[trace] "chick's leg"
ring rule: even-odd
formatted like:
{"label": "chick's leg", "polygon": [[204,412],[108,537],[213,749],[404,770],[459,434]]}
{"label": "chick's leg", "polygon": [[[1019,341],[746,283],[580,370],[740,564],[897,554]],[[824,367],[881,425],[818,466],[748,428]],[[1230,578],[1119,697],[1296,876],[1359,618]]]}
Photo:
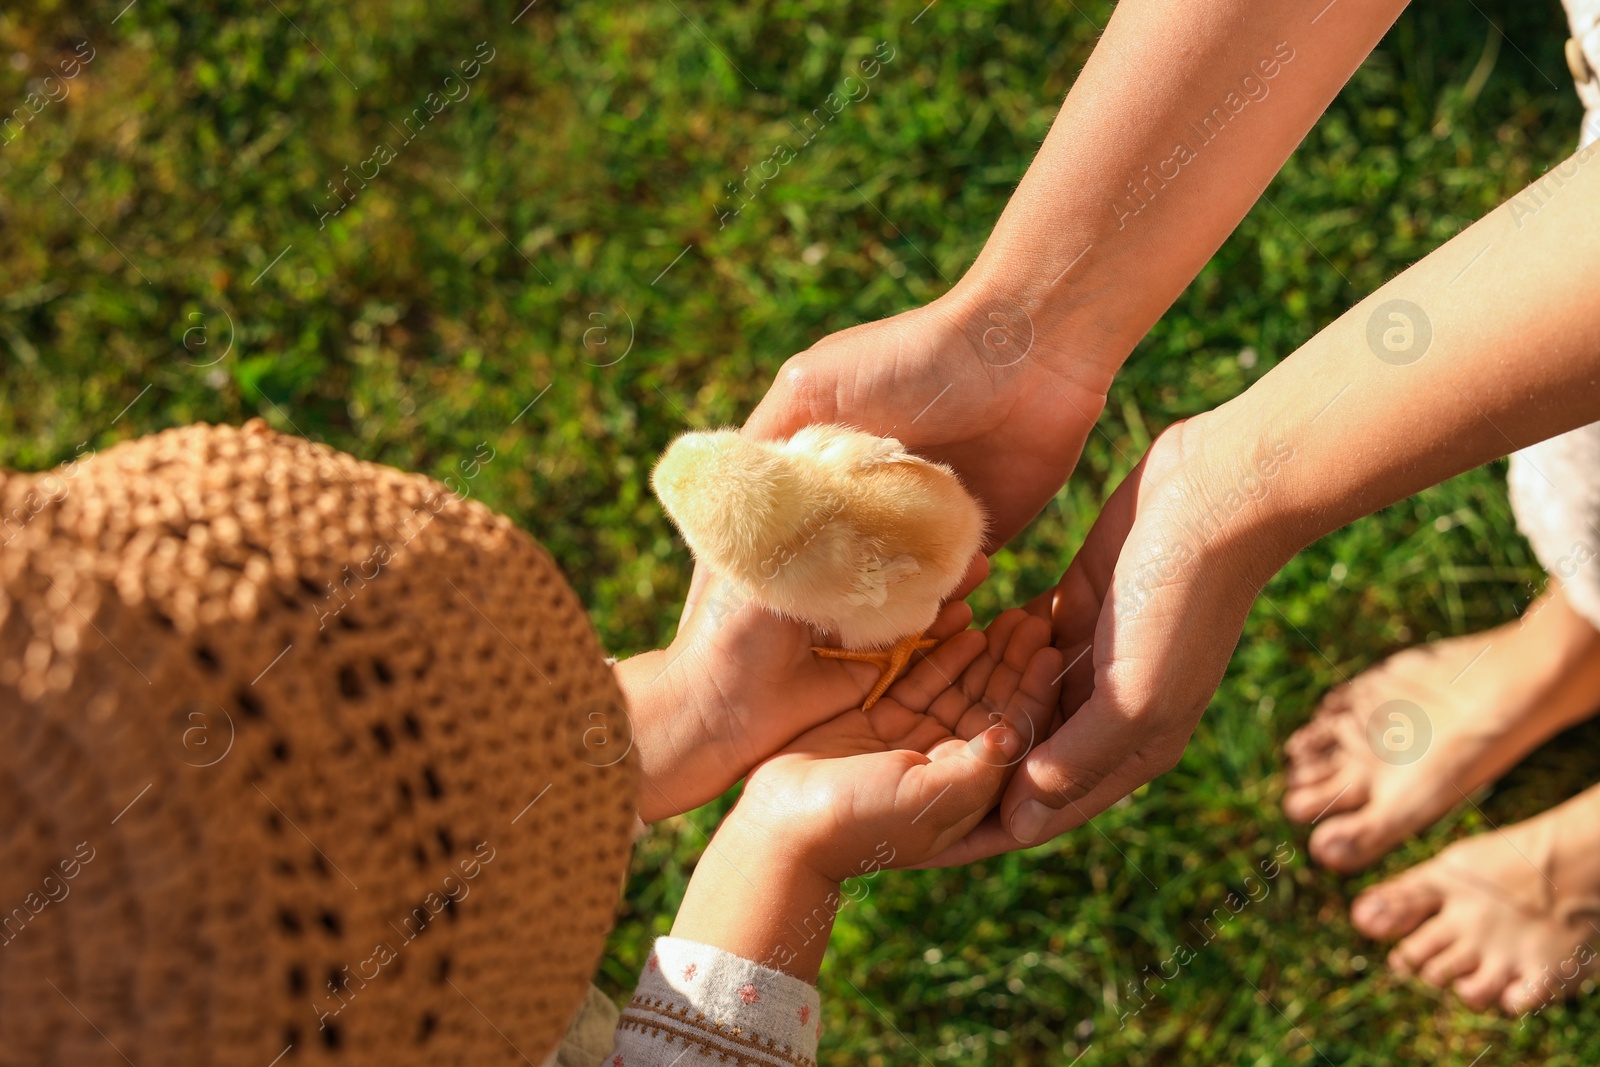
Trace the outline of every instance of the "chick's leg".
{"label": "chick's leg", "polygon": [[931,648],[939,643],[935,640],[918,634],[905,637],[887,650],[855,650],[833,647],[813,646],[812,650],[818,657],[834,659],[870,663],[880,667],[880,676],[862,704],[863,711],[872,707],[904,670],[915,652]]}

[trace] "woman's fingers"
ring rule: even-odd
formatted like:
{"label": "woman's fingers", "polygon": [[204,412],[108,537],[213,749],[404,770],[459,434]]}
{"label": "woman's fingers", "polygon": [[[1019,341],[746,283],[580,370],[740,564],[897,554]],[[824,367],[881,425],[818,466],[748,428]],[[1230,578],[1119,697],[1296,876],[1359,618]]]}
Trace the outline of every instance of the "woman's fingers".
{"label": "woman's fingers", "polygon": [[[1182,753],[1183,741],[1169,745],[1153,725],[1173,716],[1158,716],[1152,708],[1130,708],[1119,705],[1109,693],[1099,691],[1026,758],[1009,788],[1002,809],[1005,824],[1015,840],[1015,847],[1031,845],[1080,825],[1133,789],[1172,768]],[[1191,724],[1199,715],[1181,714],[1175,718]]]}
{"label": "woman's fingers", "polygon": [[808,351],[789,358],[780,369],[771,387],[743,426],[743,432],[753,437],[765,439],[785,439],[809,423],[832,421],[835,391],[832,387],[834,375],[819,364],[818,358]]}
{"label": "woman's fingers", "polygon": [[1048,841],[1082,825],[1156,775],[1136,758],[1104,779],[1099,787],[1082,798],[1052,812],[1041,831],[1029,842],[1019,843],[1005,817],[1005,803],[989,812],[968,834],[919,866],[931,868],[960,866]]}

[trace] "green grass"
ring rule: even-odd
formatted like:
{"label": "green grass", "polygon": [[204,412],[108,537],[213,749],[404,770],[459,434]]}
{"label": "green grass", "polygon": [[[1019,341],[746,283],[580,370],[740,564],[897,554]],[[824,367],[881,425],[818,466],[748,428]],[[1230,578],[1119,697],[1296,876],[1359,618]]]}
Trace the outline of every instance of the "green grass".
{"label": "green grass", "polygon": [[[371,459],[443,477],[489,442],[498,454],[471,486],[549,544],[585,600],[609,648],[625,654],[669,639],[689,563],[645,485],[652,458],[682,429],[739,422],[783,358],[830,331],[929,300],[974,257],[1110,12],[1104,0],[1058,5],[943,0],[916,19],[923,3],[568,3],[478,2],[221,3],[97,2],[13,5],[0,18],[0,109],[21,105],[30,83],[87,38],[94,60],[0,152],[0,462],[33,470],[165,425],[259,417]],[[1325,687],[1406,643],[1505,621],[1529,601],[1542,577],[1512,525],[1498,464],[1424,493],[1310,547],[1266,589],[1227,677],[1181,766],[1087,827],[1045,848],[956,871],[880,874],[842,917],[824,976],[826,1063],[1577,1064],[1600,1060],[1600,1003],[1593,997],[1519,1026],[1394,980],[1345,916],[1353,892],[1464,834],[1525,816],[1585,784],[1596,729],[1540,752],[1491,794],[1361,878],[1337,879],[1307,865],[1302,833],[1282,819],[1279,747]],[[1567,154],[1580,113],[1562,64],[1557,5],[1481,0],[1409,11],[1315,129],[1250,216],[1129,361],[1074,479],[1023,538],[1002,552],[975,603],[985,617],[1054,579],[1107,494],[1157,429],[1238,392],[1351,304]],[[666,823],[642,846],[601,983],[621,995],[672,912],[716,810]],[[725,229],[714,212],[725,185],[768,154],[882,40],[897,50],[865,99],[852,104]],[[1296,850],[1270,891],[1199,948],[1197,928],[1278,847]],[[398,128],[482,41],[495,51],[462,100],[442,108],[408,144]],[[318,228],[328,183],[383,144],[395,154],[345,211]],[[1132,1016],[1126,985],[1186,942],[1197,955]]]}

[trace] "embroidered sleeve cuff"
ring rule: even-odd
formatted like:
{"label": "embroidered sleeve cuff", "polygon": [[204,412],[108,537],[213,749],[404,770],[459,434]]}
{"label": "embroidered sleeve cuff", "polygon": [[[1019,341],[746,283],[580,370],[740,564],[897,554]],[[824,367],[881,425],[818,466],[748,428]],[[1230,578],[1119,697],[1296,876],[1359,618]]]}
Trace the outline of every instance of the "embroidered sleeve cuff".
{"label": "embroidered sleeve cuff", "polygon": [[649,1067],[657,1061],[688,1067],[715,1064],[725,1067],[815,1067],[817,1043],[821,1030],[819,995],[814,987],[798,979],[708,945],[669,937],[657,939],[634,996],[621,1014],[615,1055],[605,1067]]}

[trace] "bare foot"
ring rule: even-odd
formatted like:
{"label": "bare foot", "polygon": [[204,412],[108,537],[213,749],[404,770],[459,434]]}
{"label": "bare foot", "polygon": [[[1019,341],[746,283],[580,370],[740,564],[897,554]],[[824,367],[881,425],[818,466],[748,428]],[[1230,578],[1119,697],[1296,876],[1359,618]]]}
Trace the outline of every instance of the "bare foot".
{"label": "bare foot", "polygon": [[1495,780],[1544,740],[1593,714],[1600,705],[1600,634],[1572,608],[1554,582],[1521,619],[1489,631],[1403,651],[1326,694],[1312,721],[1289,738],[1285,812],[1295,821],[1320,823],[1310,838],[1311,857],[1327,867],[1346,872],[1365,868],[1401,841],[1431,824],[1481,786]]}
{"label": "bare foot", "polygon": [[1361,894],[1352,905],[1352,922],[1367,936],[1384,940],[1404,937],[1389,955],[1390,968],[1440,988],[1450,984],[1467,1005],[1480,1010],[1494,1003],[1517,1015],[1571,995],[1600,960],[1600,786],[1525,822],[1458,841],[1437,856]]}

